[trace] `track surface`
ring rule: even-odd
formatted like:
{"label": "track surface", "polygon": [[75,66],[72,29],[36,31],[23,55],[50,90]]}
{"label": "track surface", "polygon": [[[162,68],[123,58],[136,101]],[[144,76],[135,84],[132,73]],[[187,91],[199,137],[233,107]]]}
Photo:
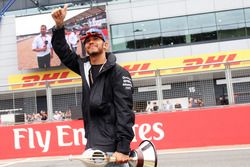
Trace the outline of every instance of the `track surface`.
{"label": "track surface", "polygon": [[[167,150],[158,152],[158,167],[250,167],[250,145],[246,145],[242,146],[220,147],[197,148],[199,149],[183,149]],[[43,157],[41,158],[32,158],[9,160],[4,160],[0,161],[0,167],[65,167],[85,167],[80,161],[68,161],[67,158],[69,157]]]}

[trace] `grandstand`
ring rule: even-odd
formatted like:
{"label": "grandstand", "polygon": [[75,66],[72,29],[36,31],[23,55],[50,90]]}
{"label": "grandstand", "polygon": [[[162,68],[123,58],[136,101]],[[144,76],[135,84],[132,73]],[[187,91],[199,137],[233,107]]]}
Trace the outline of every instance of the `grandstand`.
{"label": "grandstand", "polygon": [[[42,16],[49,17],[52,9],[61,6],[65,3],[69,3],[69,9],[73,14],[67,19],[66,24],[69,30],[74,27],[78,27],[78,33],[84,24],[101,28],[108,38],[111,45],[110,50],[115,53],[119,63],[131,73],[135,89],[133,97],[134,101],[134,111],[137,115],[139,122],[137,128],[141,128],[140,132],[148,128],[150,138],[156,142],[156,146],[160,149],[230,144],[250,144],[249,135],[243,135],[248,125],[247,121],[250,98],[250,42],[249,38],[250,34],[249,28],[250,22],[250,1],[240,0],[236,5],[234,0],[148,0],[114,0],[60,1],[56,0],[40,1],[31,0],[15,1],[0,0],[1,15],[0,28],[0,64],[1,68],[0,75],[0,116],[10,112],[20,110],[24,119],[10,119],[5,116],[1,118],[2,125],[19,123],[23,120],[23,129],[28,128],[27,133],[31,133],[30,125],[35,129],[42,129],[39,125],[31,123],[50,122],[48,127],[51,132],[57,133],[52,125],[60,126],[81,127],[81,121],[69,122],[60,122],[64,120],[75,120],[82,119],[81,110],[81,79],[74,73],[63,66],[57,58],[52,59],[52,67],[47,69],[38,69],[34,53],[31,50],[31,43],[35,35],[39,33],[38,29],[29,34],[25,33],[16,35],[14,31],[22,31],[22,27],[15,26],[27,23],[27,18],[33,19],[37,21],[36,25],[47,24],[52,28],[51,22],[45,23],[41,21]],[[176,128],[178,123],[172,124],[168,117],[181,122],[183,118],[199,119],[203,118],[206,123],[206,116],[210,122],[217,116],[213,111],[218,111],[218,121],[213,123],[218,126],[228,110],[230,117],[227,121],[234,121],[243,127],[243,131],[237,132],[237,128],[231,132],[227,131],[221,136],[217,127],[208,127],[201,122],[196,123],[201,127],[205,126],[209,132],[204,141],[201,130],[195,142],[190,137],[190,142],[186,145],[180,142],[187,135],[182,136],[181,127],[177,128],[179,136],[166,141],[165,131],[169,120],[172,128]],[[80,153],[84,144],[76,145],[74,154]],[[41,156],[41,152],[37,153],[31,151],[25,156]],[[82,56],[81,44],[79,42],[77,52]],[[47,119],[43,121],[39,115],[47,113]],[[138,143],[141,139],[146,138],[147,134],[133,141]],[[228,127],[234,128],[226,121],[223,131]],[[218,138],[211,138],[214,128]],[[234,132],[239,133],[240,139],[235,140]],[[195,132],[197,124],[192,124],[191,131]],[[233,115],[240,109],[243,115]],[[18,153],[15,157],[22,157],[22,153]],[[62,148],[56,148],[52,151],[56,152]],[[14,158],[10,154],[4,158]],[[184,122],[188,128],[188,122]],[[198,116],[202,112],[206,113]],[[225,142],[224,138],[229,138]],[[158,128],[155,132],[154,127]]]}

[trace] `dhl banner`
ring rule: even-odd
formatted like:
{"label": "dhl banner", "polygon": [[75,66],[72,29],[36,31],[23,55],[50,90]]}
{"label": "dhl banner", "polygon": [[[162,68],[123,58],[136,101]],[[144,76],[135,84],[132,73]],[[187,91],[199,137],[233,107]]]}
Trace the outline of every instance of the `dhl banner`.
{"label": "dhl banner", "polygon": [[9,84],[24,83],[22,84],[18,84],[10,87],[10,89],[14,90],[21,89],[34,88],[45,87],[46,82],[40,82],[38,81],[54,80],[58,79],[58,81],[54,81],[50,82],[51,87],[52,86],[61,85],[77,84],[81,83],[81,80],[79,79],[75,79],[65,80],[68,78],[76,78],[80,76],[68,69],[62,69],[60,70],[56,70],[39,72],[29,73],[26,74],[12,75],[8,77]]}
{"label": "dhl banner", "polygon": [[[250,50],[243,50],[241,51],[222,52],[211,54],[205,54],[201,55],[180,57],[172,58],[165,59],[140,61],[134,62],[128,62],[121,64],[124,68],[131,72],[131,76],[134,78],[154,76],[156,72],[152,71],[146,71],[149,70],[153,70],[167,68],[171,68],[167,70],[161,70],[161,75],[175,74],[180,73],[199,72],[203,71],[223,69],[225,68],[223,64],[215,64],[211,65],[213,63],[222,63],[234,61],[243,61],[245,62],[239,62],[231,63],[229,67],[234,68],[250,66],[250,61],[244,61],[245,60],[250,60]],[[10,87],[10,89],[24,89],[31,88],[44,87],[45,83],[26,83],[29,82],[48,80],[63,79],[69,78],[80,77],[69,69],[63,69],[61,70],[55,70],[40,72],[31,73],[25,74],[13,75],[9,76],[9,84],[22,83],[23,84]],[[55,86],[63,85],[72,84],[77,84],[81,82],[81,80],[61,80],[50,83]],[[172,68],[177,66],[179,68]],[[133,72],[135,71],[142,71],[140,72]],[[203,65],[205,64],[210,64],[210,65]]]}
{"label": "dhl banner", "polygon": [[[160,74],[162,75],[183,73],[196,72],[198,72],[212,70],[224,69],[225,68],[223,64],[223,63],[227,62],[238,61],[250,60],[250,50],[241,50],[243,51],[222,52],[211,54],[196,55],[190,56],[172,58],[155,60],[151,60],[134,62],[123,64],[121,65],[125,68],[130,71],[149,70],[163,69],[167,68],[171,68],[172,69],[165,70],[161,70]],[[146,77],[155,75],[156,74],[152,71],[144,71],[146,72],[141,72],[131,73],[132,77],[136,78],[141,77]],[[243,62],[239,62],[231,63],[229,67],[234,68],[250,66],[250,61],[247,61]],[[218,63],[213,65],[210,64],[212,63]],[[211,65],[204,65],[205,64],[209,64]],[[174,68],[174,67],[178,67],[179,68]]]}

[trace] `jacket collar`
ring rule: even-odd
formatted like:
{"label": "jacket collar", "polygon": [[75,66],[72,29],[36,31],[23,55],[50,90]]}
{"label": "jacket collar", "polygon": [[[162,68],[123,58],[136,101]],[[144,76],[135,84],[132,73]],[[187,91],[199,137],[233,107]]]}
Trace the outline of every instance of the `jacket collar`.
{"label": "jacket collar", "polygon": [[[114,54],[109,52],[106,52],[106,59],[107,59],[106,63],[105,63],[102,71],[105,71],[109,69],[116,64],[116,58]],[[89,56],[87,56],[83,58],[83,62],[85,63],[90,62],[90,60]]]}
{"label": "jacket collar", "polygon": [[[114,54],[110,53],[106,53],[106,58],[107,60],[103,67],[101,72],[99,73],[102,73],[106,71],[112,67],[115,66],[116,62],[116,58]],[[88,85],[90,87],[89,79],[88,74],[89,76],[89,71],[91,67],[89,56],[82,58],[84,69],[84,75]]]}
{"label": "jacket collar", "polygon": [[106,57],[107,61],[104,66],[105,69],[109,69],[110,68],[116,64],[116,59],[115,55],[109,52],[110,53],[106,53]]}

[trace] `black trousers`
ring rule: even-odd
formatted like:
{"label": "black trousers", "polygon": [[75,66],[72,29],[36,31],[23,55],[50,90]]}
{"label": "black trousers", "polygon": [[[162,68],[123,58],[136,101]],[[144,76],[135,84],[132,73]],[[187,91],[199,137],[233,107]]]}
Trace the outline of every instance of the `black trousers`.
{"label": "black trousers", "polygon": [[38,63],[38,67],[41,68],[46,68],[50,67],[50,54],[48,54],[42,57],[37,57]]}

